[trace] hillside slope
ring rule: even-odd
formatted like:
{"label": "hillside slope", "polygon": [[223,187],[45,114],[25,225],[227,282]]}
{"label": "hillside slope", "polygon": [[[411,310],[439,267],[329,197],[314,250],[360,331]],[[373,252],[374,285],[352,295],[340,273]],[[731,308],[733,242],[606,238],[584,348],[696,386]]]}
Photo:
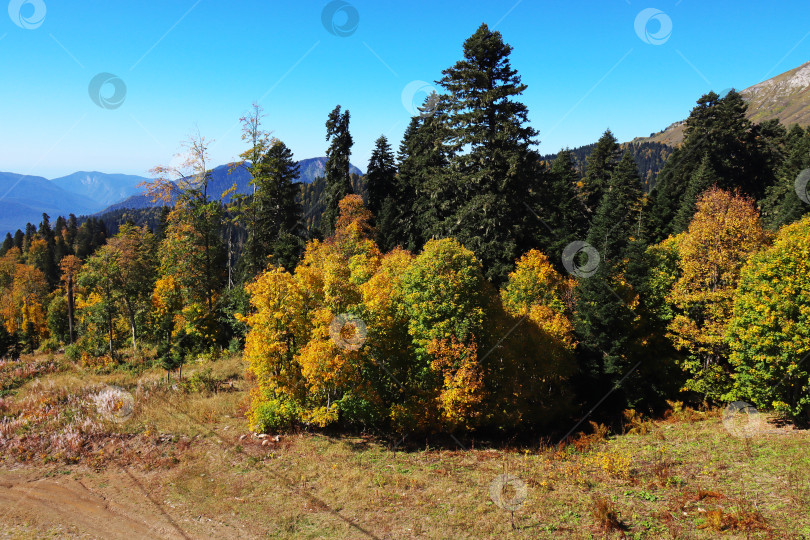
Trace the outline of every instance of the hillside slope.
{"label": "hillside slope", "polygon": [[[798,124],[804,127],[810,125],[810,61],[796,68],[765,81],[740,91],[741,94],[749,106],[747,117],[754,122],[761,123],[773,119],[777,119],[786,126]],[[674,123],[662,131],[647,137],[636,138],[633,142],[658,142],[674,146],[678,145],[683,141],[684,131],[684,121]]]}

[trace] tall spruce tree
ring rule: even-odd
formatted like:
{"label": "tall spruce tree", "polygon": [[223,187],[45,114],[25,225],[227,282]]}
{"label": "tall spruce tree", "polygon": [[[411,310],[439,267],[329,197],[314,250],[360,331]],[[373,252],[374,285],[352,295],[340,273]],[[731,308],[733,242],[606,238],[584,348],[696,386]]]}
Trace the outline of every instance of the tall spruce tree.
{"label": "tall spruce tree", "polygon": [[397,171],[393,153],[386,137],[382,135],[377,139],[369,161],[366,177],[368,194],[368,208],[375,216],[379,214],[385,199],[391,196]]}
{"label": "tall spruce tree", "polygon": [[253,198],[250,202],[253,220],[250,224],[253,234],[249,237],[245,248],[246,266],[249,273],[255,275],[266,268],[268,261],[292,271],[297,263],[303,247],[303,234],[301,222],[301,207],[297,200],[297,195],[301,184],[297,181],[300,171],[291,151],[282,141],[275,140],[261,159],[263,174],[253,180],[256,190]]}
{"label": "tall spruce tree", "polygon": [[610,129],[607,129],[600,138],[586,160],[585,176],[582,181],[581,190],[581,196],[585,207],[592,216],[595,214],[609,183],[611,175],[622,155],[620,145]]}
{"label": "tall spruce tree", "polygon": [[654,193],[654,242],[661,241],[669,235],[683,232],[683,221],[676,219],[683,203],[690,182],[700,167],[705,156],[709,156],[710,166],[716,177],[718,187],[731,191],[737,190],[758,200],[763,198],[768,188],[774,183],[773,166],[779,153],[779,139],[784,135],[771,124],[759,126],[753,124],[745,117],[747,106],[739,93],[732,91],[722,98],[714,92],[710,92],[699,99],[686,122],[683,144],[673,152],[661,172]]}
{"label": "tall spruce tree", "polygon": [[2,247],[0,247],[0,256],[5,255],[10,249],[14,247],[14,242],[11,233],[7,232],[7,233],[3,242]]}
{"label": "tall spruce tree", "polygon": [[321,221],[321,231],[324,237],[333,234],[339,211],[339,202],[347,195],[353,193],[350,174],[350,157],[353,140],[349,131],[350,114],[348,110],[342,112],[339,104],[329,115],[326,124],[326,139],[330,144],[327,153],[327,160],[325,166],[325,178],[326,182],[325,195],[325,209]]}
{"label": "tall spruce tree", "polygon": [[543,235],[540,247],[557,266],[559,271],[564,271],[562,264],[562,257],[565,247],[575,241],[584,239],[589,226],[586,208],[578,196],[577,183],[580,179],[573,153],[566,148],[558,154],[552,164],[550,170],[544,173],[544,181],[539,189],[536,206],[537,215],[542,222],[540,231],[549,231]]}
{"label": "tall spruce tree", "polygon": [[687,229],[696,211],[697,205],[697,200],[701,194],[713,186],[718,183],[718,178],[713,169],[709,155],[705,154],[699,167],[689,180],[689,183],[677,214],[675,215],[674,226],[675,230],[682,231]]}
{"label": "tall spruce tree", "polygon": [[798,192],[803,190],[807,193],[810,186],[806,181],[809,173],[802,172],[810,169],[810,130],[806,130],[795,124],[785,136],[785,159],[779,166],[777,172],[777,181],[769,189],[762,204],[762,215],[765,222],[770,228],[775,230],[784,225],[794,222],[810,211],[810,204],[800,198]]}
{"label": "tall spruce tree", "polygon": [[[577,303],[575,325],[579,339],[578,356],[583,377],[579,384],[585,400],[594,392],[604,392],[619,381],[632,367],[628,346],[633,338],[634,311],[630,308],[632,293],[622,279],[639,225],[638,221],[642,194],[642,184],[633,156],[627,151],[611,174],[589,231],[587,242],[598,251],[599,264],[592,276],[580,276],[575,290]],[[614,396],[617,406],[627,401],[627,394],[623,390]]]}
{"label": "tall spruce tree", "polygon": [[24,233],[18,228],[14,235],[14,246],[22,252],[24,247],[25,237]]}
{"label": "tall spruce tree", "polygon": [[449,167],[452,151],[447,144],[450,134],[445,117],[437,106],[439,99],[437,93],[432,93],[420,108],[420,114],[412,118],[405,132],[398,151],[398,174],[396,178],[397,210],[398,216],[395,243],[413,252],[419,251],[427,240],[446,236],[445,223],[455,209],[453,205],[455,190],[453,185],[446,180],[450,177]]}
{"label": "tall spruce tree", "polygon": [[[301,171],[289,148],[262,128],[263,108],[254,103],[250,112],[239,120],[242,124],[242,139],[248,143],[248,147],[240,156],[243,161],[239,164],[251,174],[252,196],[238,198],[231,210],[234,214],[234,221],[244,223],[247,235],[239,263],[243,281],[250,280],[265,269],[268,264],[280,265],[290,270],[296,265],[303,247],[303,233],[301,207],[297,197],[301,185],[297,180]],[[231,226],[229,234],[234,232]]]}
{"label": "tall spruce tree", "polygon": [[368,198],[367,208],[374,214],[377,232],[377,243],[384,251],[388,251],[397,245],[398,211],[398,202],[396,180],[397,170],[394,155],[385,135],[378,137],[370,159],[366,175]]}
{"label": "tall spruce tree", "polygon": [[496,282],[504,280],[520,253],[534,244],[533,216],[525,204],[527,191],[532,191],[538,181],[538,157],[532,147],[536,144],[537,131],[528,125],[528,108],[516,99],[527,89],[509,59],[513,47],[504,42],[500,33],[483,24],[463,45],[463,59],[443,72],[443,78],[436,82],[449,92],[442,97],[442,118],[446,114],[450,136],[449,142],[452,149],[451,169],[454,173],[449,180],[455,187],[454,213],[446,223],[446,233],[457,238],[482,261],[489,279]]}

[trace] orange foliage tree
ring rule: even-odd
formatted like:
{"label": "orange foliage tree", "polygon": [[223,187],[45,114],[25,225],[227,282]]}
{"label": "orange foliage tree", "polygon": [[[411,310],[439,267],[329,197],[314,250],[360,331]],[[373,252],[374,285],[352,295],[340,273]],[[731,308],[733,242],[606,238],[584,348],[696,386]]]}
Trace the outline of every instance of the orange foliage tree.
{"label": "orange foliage tree", "polygon": [[697,211],[686,233],[680,236],[678,243],[680,276],[667,298],[675,313],[668,327],[668,334],[677,348],[687,355],[681,366],[689,376],[685,389],[698,392],[711,399],[718,399],[730,389],[732,369],[728,362],[729,350],[725,337],[728,323],[732,315],[733,295],[740,278],[741,269],[750,256],[762,249],[768,238],[761,225],[758,213],[751,200],[714,187],[703,194],[697,202]]}
{"label": "orange foliage tree", "polygon": [[[550,403],[562,396],[558,388],[569,371],[572,340],[561,297],[567,285],[537,252],[527,259],[538,283],[546,279],[557,300],[545,298],[528,290],[521,292],[530,321],[527,328],[513,334],[509,328],[521,319],[503,309],[498,296],[487,281],[474,254],[453,239],[431,240],[417,257],[399,248],[383,256],[372,239],[371,215],[357,195],[343,198],[334,236],[309,243],[302,261],[292,274],[272,267],[249,286],[253,313],[240,317],[249,327],[245,351],[249,374],[255,382],[248,416],[254,430],[279,429],[299,422],[323,427],[334,423],[387,427],[400,431],[446,431],[533,421],[555,409]],[[511,290],[517,291],[530,276],[518,275]],[[524,407],[535,408],[532,413],[511,410]]]}

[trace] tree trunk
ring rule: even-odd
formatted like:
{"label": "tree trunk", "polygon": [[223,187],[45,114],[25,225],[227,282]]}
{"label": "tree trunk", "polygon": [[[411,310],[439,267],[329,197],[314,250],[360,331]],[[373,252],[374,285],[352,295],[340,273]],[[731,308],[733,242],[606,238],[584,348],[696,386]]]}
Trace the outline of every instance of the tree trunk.
{"label": "tree trunk", "polygon": [[231,290],[232,286],[232,227],[229,225],[228,248],[228,289]]}
{"label": "tree trunk", "polygon": [[109,347],[110,357],[112,360],[113,356],[113,326],[112,317],[108,315],[109,340]]}
{"label": "tree trunk", "polygon": [[132,341],[133,355],[136,351],[136,325],[135,314],[134,309],[128,306],[129,318],[131,329]]}
{"label": "tree trunk", "polygon": [[74,307],[73,288],[73,284],[72,275],[68,275],[67,284],[67,291],[68,313],[69,337],[69,341],[72,345],[74,341],[74,329],[73,331],[74,323],[74,319],[73,315]]}

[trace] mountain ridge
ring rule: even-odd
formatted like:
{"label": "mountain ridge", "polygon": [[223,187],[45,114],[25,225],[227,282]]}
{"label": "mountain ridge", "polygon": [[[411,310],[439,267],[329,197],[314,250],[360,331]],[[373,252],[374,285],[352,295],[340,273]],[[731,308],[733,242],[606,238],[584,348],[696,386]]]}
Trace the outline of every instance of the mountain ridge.
{"label": "mountain ridge", "polygon": [[[748,105],[747,118],[756,123],[777,119],[786,126],[797,124],[803,127],[810,126],[810,61],[795,68],[747,88],[739,92]],[[680,119],[663,130],[646,137],[637,137],[631,142],[657,142],[677,146],[683,141],[685,125],[685,121]]]}

